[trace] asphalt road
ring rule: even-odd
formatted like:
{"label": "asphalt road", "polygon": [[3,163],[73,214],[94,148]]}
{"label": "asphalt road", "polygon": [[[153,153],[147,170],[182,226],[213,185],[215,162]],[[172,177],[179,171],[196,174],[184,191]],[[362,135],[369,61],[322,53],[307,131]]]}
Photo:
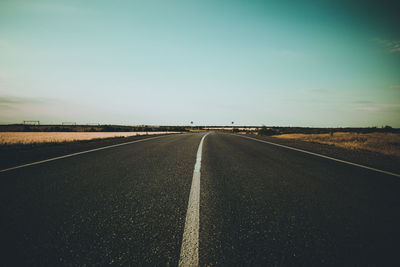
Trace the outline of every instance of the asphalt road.
{"label": "asphalt road", "polygon": [[[204,140],[201,165],[198,257],[201,266],[398,266],[400,262],[398,255],[400,235],[400,178],[228,134],[211,133]],[[177,266],[179,262],[188,204],[197,152],[203,134],[184,134],[165,137],[101,150],[0,173],[0,227],[1,235],[0,266],[47,266],[138,265]]]}

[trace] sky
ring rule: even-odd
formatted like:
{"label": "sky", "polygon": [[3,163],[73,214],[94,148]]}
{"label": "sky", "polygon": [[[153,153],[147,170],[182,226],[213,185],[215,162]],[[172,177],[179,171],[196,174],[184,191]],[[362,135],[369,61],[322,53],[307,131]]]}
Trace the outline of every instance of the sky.
{"label": "sky", "polygon": [[330,127],[356,127],[385,126],[400,127],[400,26],[400,4],[396,1],[308,0],[298,1],[172,0],[146,1],[116,0],[57,1],[53,0],[0,0],[0,123],[20,123],[24,120],[38,120],[42,123],[58,124],[64,122],[136,125],[189,125],[192,120],[197,125],[242,125]]}

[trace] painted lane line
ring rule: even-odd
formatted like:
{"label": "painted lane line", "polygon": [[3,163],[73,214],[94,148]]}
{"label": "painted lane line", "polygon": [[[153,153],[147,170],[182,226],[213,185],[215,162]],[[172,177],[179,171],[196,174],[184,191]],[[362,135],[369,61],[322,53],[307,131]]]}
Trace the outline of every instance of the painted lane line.
{"label": "painted lane line", "polygon": [[382,170],[367,166],[339,159],[331,157],[316,153],[304,150],[291,147],[266,141],[250,137],[244,136],[234,135],[241,137],[272,145],[280,147],[301,152],[327,159],[358,167],[366,169],[385,174],[397,177],[400,177],[400,174],[398,174],[391,172]]}
{"label": "painted lane line", "polygon": [[0,169],[0,173],[26,167],[40,164],[60,159],[62,159],[79,155],[97,151],[115,147],[127,145],[144,141],[151,140],[168,136],[169,135],[162,135],[164,136],[160,136],[142,139],[118,144],[112,145],[107,146],[89,150],[74,153],[61,156],[48,159],[30,163],[17,166],[1,170]]}
{"label": "painted lane line", "polygon": [[200,174],[202,154],[202,148],[204,140],[209,133],[203,136],[200,142],[197,152],[196,161],[194,169],[189,199],[182,242],[181,250],[180,255],[179,266],[199,266],[199,216],[200,206],[199,208],[200,200]]}

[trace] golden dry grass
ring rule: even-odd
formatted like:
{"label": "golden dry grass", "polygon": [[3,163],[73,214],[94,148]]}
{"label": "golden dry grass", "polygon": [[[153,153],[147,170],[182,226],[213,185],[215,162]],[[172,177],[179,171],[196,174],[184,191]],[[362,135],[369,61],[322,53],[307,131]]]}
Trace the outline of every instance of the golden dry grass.
{"label": "golden dry grass", "polygon": [[337,132],[332,135],[328,134],[285,134],[273,136],[275,137],[285,139],[295,139],[304,141],[319,142],[317,143],[329,144],[350,149],[362,149],[376,152],[388,155],[400,156],[400,134],[390,133],[368,133],[364,134],[360,133],[353,133]]}
{"label": "golden dry grass", "polygon": [[68,142],[82,140],[88,140],[100,138],[121,137],[125,137],[139,135],[144,135],[163,134],[168,132],[0,132],[0,145],[9,144],[24,144],[41,143],[64,142]]}

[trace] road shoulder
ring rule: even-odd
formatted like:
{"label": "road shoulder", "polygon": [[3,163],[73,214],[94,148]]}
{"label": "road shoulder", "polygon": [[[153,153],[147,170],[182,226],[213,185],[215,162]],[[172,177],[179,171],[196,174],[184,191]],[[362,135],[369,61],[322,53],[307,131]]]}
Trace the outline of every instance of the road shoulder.
{"label": "road shoulder", "polygon": [[266,136],[251,135],[242,135],[249,137],[270,142],[295,148],[300,149],[330,157],[355,163],[387,171],[396,173],[400,173],[400,158],[393,156],[384,155],[382,154],[365,150],[357,150],[347,149],[339,147],[332,145],[323,144],[314,142],[309,142],[298,140],[294,140],[282,139]]}
{"label": "road shoulder", "polygon": [[[98,148],[139,140],[155,137],[156,136],[133,136],[131,137],[125,137],[97,139],[80,141],[56,143],[29,144],[5,145],[0,146],[0,169],[10,168],[15,166],[48,159],[65,155]],[[166,136],[164,135],[156,135],[159,136]]]}

